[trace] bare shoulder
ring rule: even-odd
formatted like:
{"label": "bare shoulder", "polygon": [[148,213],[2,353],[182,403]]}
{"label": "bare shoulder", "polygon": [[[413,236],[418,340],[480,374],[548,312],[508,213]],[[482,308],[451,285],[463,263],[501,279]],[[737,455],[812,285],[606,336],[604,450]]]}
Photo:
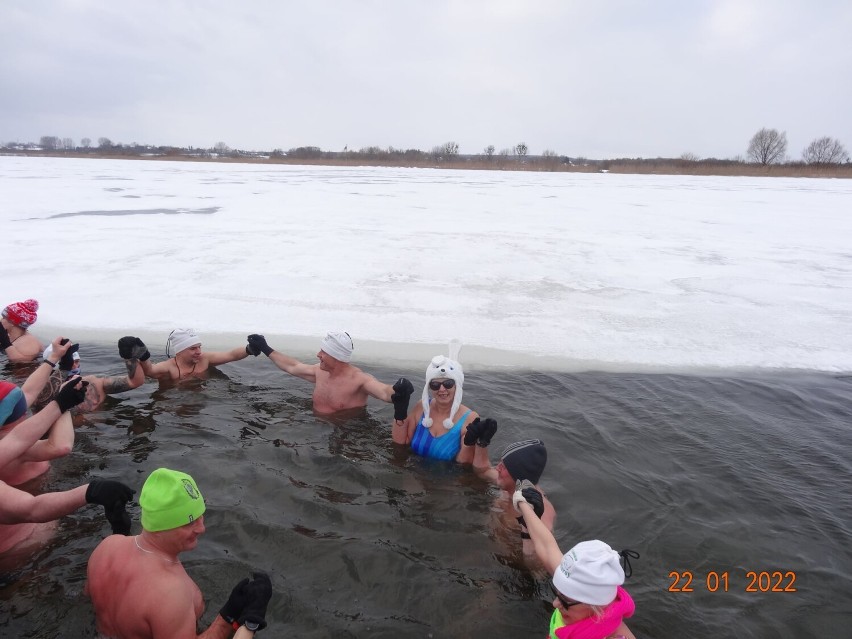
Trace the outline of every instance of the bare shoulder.
{"label": "bare shoulder", "polygon": [[123,555],[126,551],[129,544],[132,544],[132,538],[121,535],[110,535],[101,541],[92,553],[89,560],[89,567],[90,575],[93,570],[97,570],[101,566],[110,563],[113,557]]}
{"label": "bare shoulder", "polygon": [[43,346],[39,339],[29,333],[24,333],[12,343],[22,359],[33,360],[42,352]]}
{"label": "bare shoulder", "polygon": [[463,404],[459,406],[457,414],[459,417],[463,414],[468,413],[465,419],[465,424],[469,424],[471,422],[479,416],[477,412]]}

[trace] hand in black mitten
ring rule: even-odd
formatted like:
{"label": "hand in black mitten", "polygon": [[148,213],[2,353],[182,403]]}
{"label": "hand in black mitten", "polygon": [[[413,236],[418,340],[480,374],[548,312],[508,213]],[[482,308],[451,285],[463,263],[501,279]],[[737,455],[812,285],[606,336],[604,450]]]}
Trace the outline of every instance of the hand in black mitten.
{"label": "hand in black mitten", "polygon": [[90,382],[85,381],[79,376],[73,376],[62,385],[54,398],[58,405],[62,413],[84,401],[86,394],[86,388]]}
{"label": "hand in black mitten", "polygon": [[407,416],[410,397],[414,391],[414,387],[410,381],[402,376],[392,387],[394,391],[391,397],[391,401],[394,407],[394,420],[404,420]]}
{"label": "hand in black mitten", "polygon": [[141,361],[146,361],[151,356],[145,344],[140,338],[132,336],[125,336],[118,340],[119,355],[123,359],[137,359]]}
{"label": "hand in black mitten", "polygon": [[464,445],[469,446],[473,446],[479,439],[486,424],[482,422],[478,416],[467,427],[463,441]]}
{"label": "hand in black mitten", "polygon": [[113,534],[129,535],[131,527],[130,517],[125,508],[127,502],[131,500],[135,491],[121,482],[110,480],[93,479],[89,484],[86,493],[86,503],[102,505],[105,510],[106,517],[111,525]]}
{"label": "hand in black mitten", "polygon": [[252,344],[250,341],[245,348],[247,355],[251,355],[256,357],[261,354],[261,350],[257,344]]}
{"label": "hand in black mitten", "polygon": [[481,447],[486,448],[490,443],[497,430],[497,421],[491,418],[486,418],[482,426],[480,435],[477,444]]}
{"label": "hand in black mitten", "polygon": [[59,369],[63,371],[71,371],[74,367],[74,361],[73,354],[79,350],[79,344],[76,343],[71,346],[68,349],[59,360]]}
{"label": "hand in black mitten", "polygon": [[520,506],[520,502],[527,502],[532,508],[537,517],[541,518],[544,511],[543,496],[529,480],[518,480],[516,483],[516,490],[513,496],[513,506],[518,513],[521,513]]}
{"label": "hand in black mitten", "polygon": [[248,623],[256,626],[256,630],[261,630],[267,626],[265,619],[267,608],[272,595],[272,588],[269,576],[264,573],[256,572],[252,576],[252,580],[247,584],[245,588],[248,600],[239,617],[238,622],[242,625]]}
{"label": "hand in black mitten", "polygon": [[526,487],[521,491],[524,498],[532,507],[536,516],[540,519],[544,512],[544,506],[543,497],[540,491],[533,487]]}
{"label": "hand in black mitten", "polygon": [[12,343],[8,335],[6,328],[0,324],[0,350],[4,350],[13,344]]}
{"label": "hand in black mitten", "polygon": [[249,600],[246,588],[249,583],[249,578],[245,578],[234,587],[225,605],[220,609],[219,613],[228,624],[232,624],[242,613]]}
{"label": "hand in black mitten", "polygon": [[105,515],[112,528],[112,533],[129,536],[131,531],[131,519],[126,510],[126,505],[123,503],[117,503],[112,506],[105,506]]}
{"label": "hand in black mitten", "polygon": [[267,343],[263,335],[256,334],[252,334],[247,336],[248,344],[248,348],[250,348],[252,353],[255,351],[261,352],[267,356],[274,350]]}

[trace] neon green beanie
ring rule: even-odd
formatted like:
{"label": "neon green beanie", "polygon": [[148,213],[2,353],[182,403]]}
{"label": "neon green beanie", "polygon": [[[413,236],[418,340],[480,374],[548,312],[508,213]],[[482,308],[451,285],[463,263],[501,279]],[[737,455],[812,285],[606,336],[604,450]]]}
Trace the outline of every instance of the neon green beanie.
{"label": "neon green beanie", "polygon": [[164,468],[159,468],[152,472],[143,486],[139,501],[142,513],[142,526],[145,531],[154,532],[174,529],[193,522],[203,514],[206,508],[203,497],[192,477],[185,473]]}

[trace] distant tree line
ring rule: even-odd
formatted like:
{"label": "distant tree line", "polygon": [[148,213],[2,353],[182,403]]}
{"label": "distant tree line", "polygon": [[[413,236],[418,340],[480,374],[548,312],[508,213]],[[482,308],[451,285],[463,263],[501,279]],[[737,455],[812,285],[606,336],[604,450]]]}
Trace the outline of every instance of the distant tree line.
{"label": "distant tree line", "polygon": [[477,168],[509,168],[539,170],[580,170],[584,168],[597,169],[639,164],[682,168],[693,163],[715,168],[743,163],[766,167],[773,165],[806,165],[816,167],[837,166],[850,163],[849,153],[839,140],[826,136],[814,139],[802,152],[800,161],[789,160],[786,132],[762,127],[749,141],[745,159],[738,157],[727,160],[703,158],[688,152],[677,158],[621,158],[609,160],[591,160],[580,157],[569,157],[547,148],[539,155],[530,155],[528,146],[524,141],[498,151],[494,145],[488,145],[478,154],[461,154],[459,144],[453,140],[434,146],[428,151],[373,146],[351,149],[347,146],[341,151],[325,151],[315,146],[301,146],[288,149],[277,148],[271,151],[250,151],[235,149],[221,141],[208,148],[160,146],[115,143],[107,137],[99,137],[95,145],[88,136],[81,139],[77,146],[72,138],[47,135],[40,138],[38,144],[7,143],[0,148],[7,151],[15,151],[127,156],[155,156],[201,158],[265,159],[276,161],[339,162],[369,162],[380,164],[423,166],[476,164]]}

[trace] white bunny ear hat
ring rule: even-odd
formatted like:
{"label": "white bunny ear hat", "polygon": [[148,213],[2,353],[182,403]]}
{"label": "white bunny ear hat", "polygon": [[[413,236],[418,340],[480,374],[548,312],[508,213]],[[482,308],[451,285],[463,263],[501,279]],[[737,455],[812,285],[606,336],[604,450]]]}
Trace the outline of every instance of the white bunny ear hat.
{"label": "white bunny ear hat", "polygon": [[434,379],[453,379],[456,383],[456,389],[450,415],[443,423],[444,427],[448,430],[452,429],[454,423],[452,418],[458,410],[462,400],[464,377],[463,369],[457,358],[462,344],[457,340],[451,340],[449,347],[449,358],[442,355],[435,356],[427,367],[425,377],[426,383],[422,392],[423,423],[426,428],[431,428],[433,421],[429,414],[429,382]]}

